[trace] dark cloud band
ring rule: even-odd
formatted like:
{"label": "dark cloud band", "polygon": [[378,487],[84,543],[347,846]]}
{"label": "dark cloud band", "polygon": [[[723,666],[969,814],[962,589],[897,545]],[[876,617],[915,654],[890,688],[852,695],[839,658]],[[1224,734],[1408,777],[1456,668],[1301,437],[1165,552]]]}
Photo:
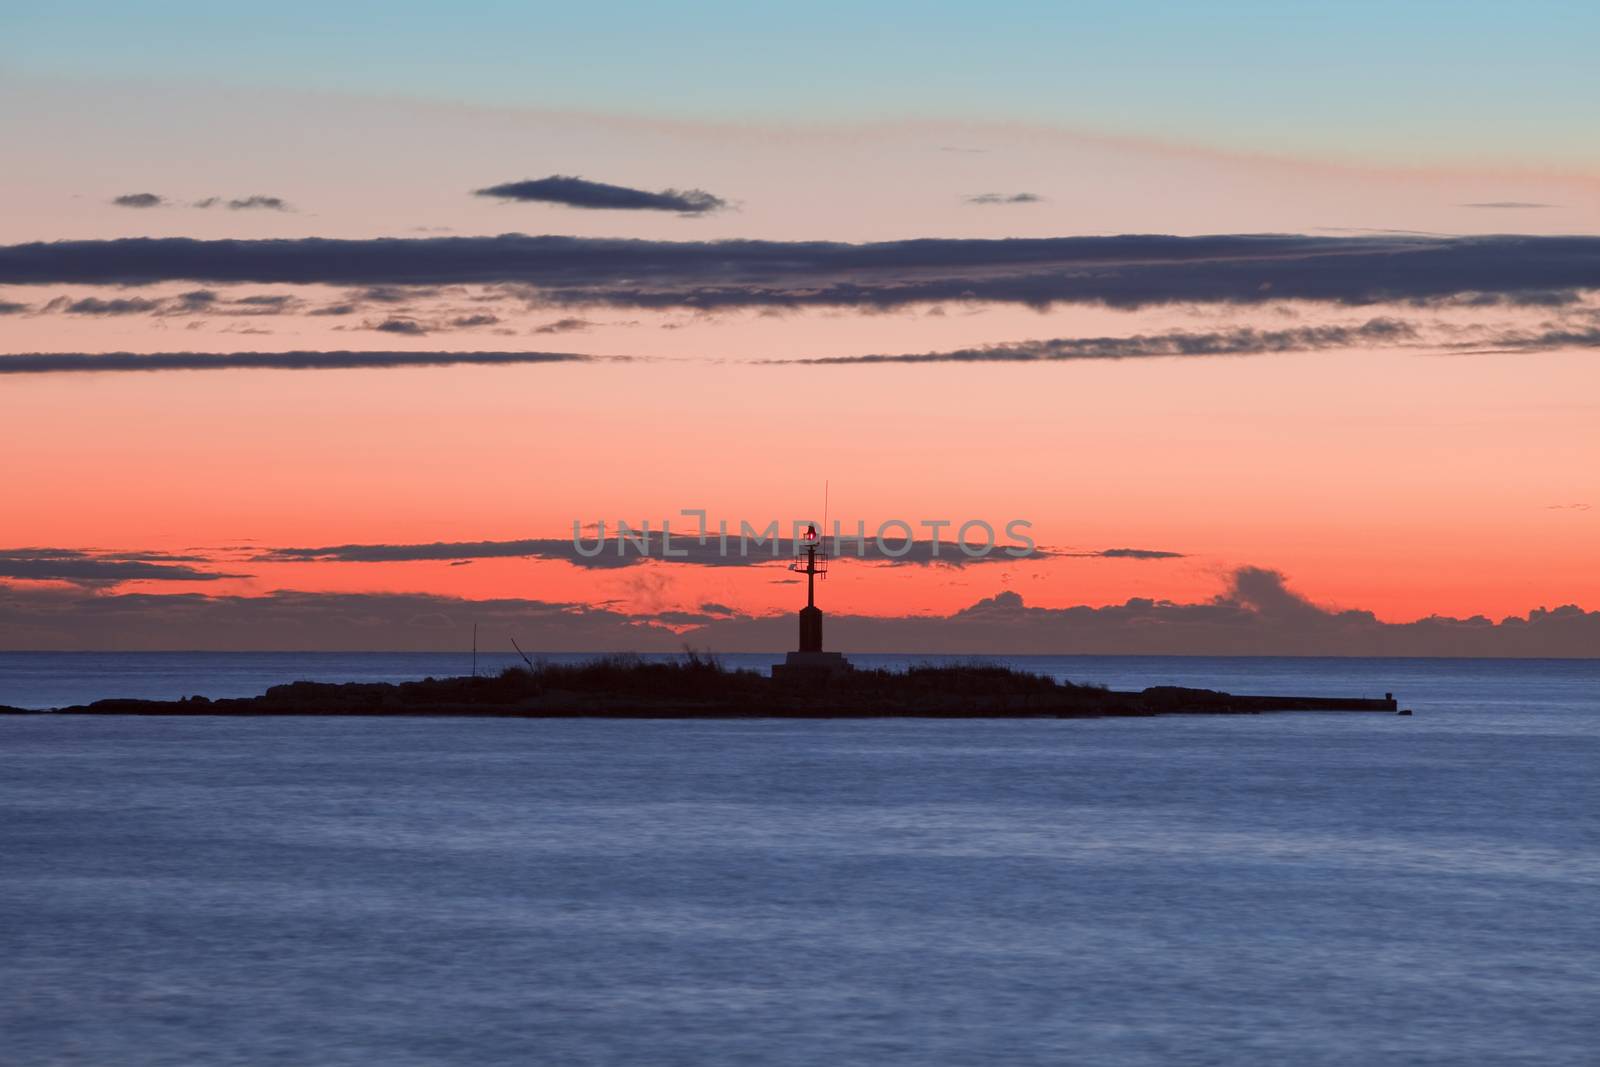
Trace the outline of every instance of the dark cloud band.
{"label": "dark cloud band", "polygon": [[590,304],[649,308],[762,309],[844,306],[875,310],[933,301],[989,301],[1042,307],[1063,301],[1130,308],[1176,302],[1252,304],[1281,299],[1360,305],[1398,301],[1432,301],[1476,293],[1507,302],[1544,304],[1571,290],[1600,288],[1600,237],[1323,237],[1287,235],[1143,236],[991,240],[930,239],[855,245],[823,242],[674,242],[504,235],[498,237],[207,241],[183,238],[37,243],[0,247],[0,284],[144,284],[165,281],[363,285],[502,284],[519,287],[531,300],[557,306]]}
{"label": "dark cloud band", "polygon": [[[649,560],[702,566],[743,566],[792,559],[798,547],[792,539],[778,539],[776,556],[770,543],[750,543],[746,553],[741,555],[737,534],[730,534],[726,550],[714,534],[702,546],[694,534],[674,533],[671,556],[663,555],[660,529],[654,529],[648,556],[631,540],[621,545],[616,537],[584,539],[582,550],[571,540],[558,538],[415,544],[355,544],[309,548],[283,548],[266,551],[256,558],[264,562],[363,562],[450,561],[491,558],[523,558],[562,561],[591,569],[612,569],[637,565]],[[860,542],[849,536],[839,539],[836,556],[875,563],[962,566],[985,562],[1016,562],[1000,544],[984,555],[968,555],[957,541],[920,539],[883,546],[870,534]],[[1142,548],[1115,548],[1087,551],[1059,551],[1034,547],[1026,558],[1083,558],[1153,560],[1184,558],[1184,553]]]}
{"label": "dark cloud band", "polygon": [[159,553],[106,553],[54,548],[0,550],[0,579],[65,582],[83,585],[107,585],[130,581],[209,581],[249,576],[200,569],[187,565],[198,560],[192,556],[176,556]]}
{"label": "dark cloud band", "polygon": [[[545,538],[503,541],[453,542],[422,544],[353,544],[321,547],[272,549],[258,557],[262,562],[363,562],[442,561],[495,558],[521,558],[562,561],[590,569],[615,569],[640,565],[648,560],[712,567],[734,567],[787,561],[795,557],[797,546],[791,538],[780,538],[763,542],[750,541],[741,555],[738,533],[730,533],[726,550],[714,533],[701,545],[693,532],[674,531],[671,556],[663,553],[660,528],[652,531],[647,555],[633,538],[621,543],[615,536],[584,538],[582,550],[569,538]],[[861,544],[848,535],[840,540],[837,556],[900,565],[947,564],[954,567],[987,562],[1016,562],[1001,545],[982,556],[964,554],[957,541],[922,539],[907,541],[896,538],[886,551],[869,532]],[[1106,552],[1070,553],[1066,555],[1116,557],[1143,550],[1113,549]],[[1058,554],[1036,547],[1027,555],[1035,559]],[[1175,554],[1157,553],[1133,558],[1157,558]]]}
{"label": "dark cloud band", "polygon": [[36,373],[248,369],[279,369],[302,370],[381,368],[458,365],[506,365],[589,362],[601,358],[570,353],[522,352],[291,351],[279,352],[207,353],[187,352],[145,354],[129,353],[43,353],[0,356],[0,374]]}
{"label": "dark cloud band", "polygon": [[1415,340],[1419,334],[1413,325],[1397,319],[1376,318],[1357,326],[1315,326],[1265,331],[1249,328],[1214,331],[1175,331],[1163,334],[1118,337],[1060,338],[926,353],[824,357],[771,362],[815,365],[1032,362],[1177,356],[1208,356],[1260,354],[1403,343]]}
{"label": "dark cloud band", "polygon": [[[680,651],[685,642],[722,652],[777,651],[793,645],[793,614],[757,616],[727,613],[723,605],[639,614],[602,606],[514,599],[468,600],[426,595],[281,592],[255,597],[12,588],[0,600],[0,647],[132,649],[463,649],[477,627],[489,645],[510,651],[511,635],[526,649]],[[948,615],[903,617],[830,616],[830,642],[859,653],[916,651],[952,654],[1059,654],[1063,647],[1088,654],[1592,657],[1600,646],[1600,613],[1569,605],[1501,619],[1429,617],[1414,622],[1388,623],[1363,610],[1328,610],[1296,594],[1275,571],[1247,567],[1236,570],[1224,591],[1208,601],[1185,603],[1139,598],[1114,606],[1032,607],[1014,592],[1002,592]]]}

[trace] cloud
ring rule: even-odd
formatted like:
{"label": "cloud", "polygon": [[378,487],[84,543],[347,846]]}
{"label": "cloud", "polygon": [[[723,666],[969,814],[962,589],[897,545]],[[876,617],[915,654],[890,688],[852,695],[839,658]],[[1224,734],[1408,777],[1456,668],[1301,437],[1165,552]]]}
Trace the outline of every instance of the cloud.
{"label": "cloud", "polygon": [[577,604],[519,600],[468,601],[428,595],[277,593],[259,597],[132,593],[91,595],[71,589],[0,589],[0,647],[16,649],[68,648],[125,649],[378,649],[417,650],[465,647],[475,622],[480,626],[482,647],[509,650],[512,635],[526,648],[550,650],[562,648],[679,650],[683,641],[674,630],[650,618]]}
{"label": "cloud", "polygon": [[222,203],[230,210],[266,210],[283,212],[293,210],[283,198],[261,195],[248,196],[224,200],[218,197],[210,197],[194,202],[193,207],[205,209]]}
{"label": "cloud", "polygon": [[23,548],[19,549],[0,549],[0,579],[66,582],[83,585],[103,585],[135,580],[180,581],[209,581],[250,576],[202,570],[186,565],[196,557],[146,553],[87,552],[82,550],[51,548]]}
{"label": "cloud", "polygon": [[966,196],[963,199],[965,203],[975,205],[1029,204],[1043,202],[1044,198],[1034,193],[1022,192],[1011,194],[994,193],[992,192]]}
{"label": "cloud", "polygon": [[563,318],[558,320],[544,324],[531,331],[536,334],[556,334],[574,332],[585,332],[597,324],[581,318]]}
{"label": "cloud", "polygon": [[[1083,654],[1425,656],[1596,656],[1600,645],[1600,613],[1567,606],[1500,620],[1430,617],[1406,623],[1385,623],[1368,611],[1335,609],[1315,604],[1293,590],[1279,571],[1243,566],[1230,575],[1225,590],[1208,601],[1185,603],[1137,598],[1111,606],[1030,607],[1017,592],[1004,591],[945,617],[919,618],[829,617],[829,639],[832,647],[863,652],[921,650],[955,653],[1056,654],[1064,647]],[[717,623],[692,633],[696,645],[730,651],[751,646],[735,642],[757,627]],[[766,647],[787,648],[784,630],[774,624]]]}
{"label": "cloud", "polygon": [[157,194],[147,192],[118,195],[109,202],[113,205],[123,207],[141,209],[165,206],[166,202],[163,197]]}
{"label": "cloud", "polygon": [[[100,316],[146,314],[162,316],[203,315],[212,316],[260,316],[281,314],[295,309],[301,303],[297,297],[283,294],[254,294],[227,300],[213,290],[197,289],[166,297],[119,297],[115,298],[87,297],[75,300],[63,296],[52,300],[41,307],[40,312]],[[14,305],[19,310],[26,306]]]}
{"label": "cloud", "polygon": [[95,297],[89,297],[73,301],[60,298],[45,305],[44,311],[59,311],[67,314],[105,316],[147,313],[162,308],[162,301],[143,298],[118,298],[109,300]]}
{"label": "cloud", "polygon": [[678,190],[674,189],[653,192],[591,181],[575,176],[555,175],[541,179],[510,182],[476,190],[475,195],[516,201],[549,203],[582,209],[651,210],[674,212],[683,215],[699,215],[722,210],[728,206],[726,200],[699,189]]}
{"label": "cloud", "polygon": [[509,365],[587,362],[624,357],[598,357],[569,353],[533,352],[439,352],[353,351],[288,351],[220,353],[179,352],[146,354],[120,352],[104,353],[39,353],[0,356],[0,375],[19,373],[104,372],[247,369],[323,370],[460,365]]}
{"label": "cloud", "polygon": [[185,308],[198,311],[211,309],[216,305],[220,298],[219,294],[214,291],[201,289],[178,294],[175,300],[179,305]]}
{"label": "cloud", "polygon": [[1528,331],[1506,330],[1483,336],[1476,340],[1459,342],[1447,346],[1450,350],[1469,353],[1545,351],[1562,348],[1600,347],[1600,327],[1578,328],[1548,327],[1543,329]]}
{"label": "cloud", "polygon": [[1569,308],[1582,303],[1583,299],[1580,293],[1571,289],[1559,290],[1542,290],[1532,289],[1510,294],[1469,292],[1447,297],[1417,298],[1409,301],[1413,306],[1439,308],[1470,308],[1475,309],[1495,307],[1548,308],[1556,309]]}
{"label": "cloud", "polygon": [[718,617],[702,612],[695,612],[679,610],[662,610],[650,616],[651,620],[667,626],[700,626],[716,620]]}
{"label": "cloud", "polygon": [[456,317],[450,321],[450,325],[457,328],[472,328],[498,324],[501,320],[493,314],[479,313],[470,315]]}
{"label": "cloud", "polygon": [[[443,542],[424,544],[352,544],[318,547],[278,548],[262,552],[257,558],[264,562],[385,562],[479,558],[521,558],[562,561],[588,569],[618,569],[653,563],[723,567],[786,563],[797,555],[795,541],[780,537],[775,554],[772,543],[757,544],[752,537],[743,556],[737,531],[731,532],[725,552],[714,533],[702,546],[692,530],[674,530],[671,557],[663,554],[660,527],[651,530],[648,555],[641,553],[634,539],[620,540],[612,533],[602,542],[592,534],[585,535],[581,552],[571,538],[539,538],[507,541]],[[1005,552],[1006,538],[998,537],[995,549],[983,557],[967,556],[955,541],[923,539],[906,540],[887,534],[884,549],[869,535],[863,548],[850,538],[842,539],[836,557],[899,565],[947,565],[957,567],[973,564],[1016,561]],[[1039,547],[1029,558],[1038,559],[1057,554]],[[976,551],[982,542],[974,535],[971,547]]]}
{"label": "cloud", "polygon": [[424,336],[428,331],[423,325],[412,319],[389,318],[369,328],[376,331],[409,336]]}
{"label": "cloud", "polygon": [[619,307],[776,310],[817,306],[891,309],[921,302],[984,301],[1043,307],[1065,302],[1132,308],[1171,303],[1252,304],[1286,299],[1357,305],[1404,301],[1431,301],[1480,294],[1511,301],[1600,286],[1600,237],[1489,236],[1465,237],[1230,235],[1203,237],[1139,236],[987,240],[927,239],[865,244],[759,241],[677,242],[513,235],[494,237],[248,240],[141,238],[0,245],[0,284],[25,285],[53,283],[142,284],[165,281],[406,286],[476,283],[506,285],[533,302],[550,306],[606,305]]}
{"label": "cloud", "polygon": [[411,288],[388,285],[369,286],[353,296],[356,301],[385,304],[401,304],[421,297],[433,295],[437,290],[429,288]]}
{"label": "cloud", "polygon": [[[429,650],[466,648],[476,622],[483,648],[508,647],[511,635],[530,651],[680,651],[685,642],[719,652],[779,652],[794,645],[794,615],[788,612],[758,617],[722,612],[719,604],[632,614],[607,606],[511,599],[476,601],[426,595],[280,592],[260,597],[133,593],[91,595],[70,589],[0,588],[0,648],[221,649]],[[1501,619],[1429,617],[1406,623],[1385,623],[1366,611],[1323,608],[1293,591],[1276,571],[1246,567],[1234,573],[1218,596],[1192,604],[1135,597],[1121,605],[1036,607],[1007,590],[944,616],[877,617],[829,613],[828,646],[848,653],[917,652],[932,654],[1059,654],[1064,647],[1080,654],[1595,657],[1600,646],[1600,613],[1569,605]]]}
{"label": "cloud", "polygon": [[1466,203],[1458,206],[1467,208],[1482,209],[1541,209],[1558,207],[1560,205],[1536,202],[1505,201]]}
{"label": "cloud", "polygon": [[229,210],[261,210],[284,211],[290,210],[288,203],[280,197],[257,195],[253,195],[241,198],[230,199],[227,204]]}
{"label": "cloud", "polygon": [[1275,353],[1370,345],[1389,345],[1417,340],[1417,330],[1406,322],[1389,318],[1375,318],[1357,326],[1311,326],[1266,331],[1248,328],[1198,332],[1174,331],[1162,334],[1121,337],[1066,338],[990,345],[973,348],[913,354],[837,356],[767,362],[818,365],[1025,362],[1186,356],[1213,356]]}
{"label": "cloud", "polygon": [[15,302],[0,301],[0,315],[15,314],[19,314],[28,310],[29,305]]}
{"label": "cloud", "polygon": [[1086,554],[1098,558],[1150,560],[1186,558],[1184,553],[1160,550],[1132,548],[1113,548]]}
{"label": "cloud", "polygon": [[[189,202],[188,207],[205,210],[221,204],[231,210],[258,210],[293,211],[292,207],[282,198],[262,195],[253,195],[235,198],[210,196]],[[172,201],[158,194],[145,192],[116,196],[110,203],[119,206],[133,208],[148,208],[174,206]]]}

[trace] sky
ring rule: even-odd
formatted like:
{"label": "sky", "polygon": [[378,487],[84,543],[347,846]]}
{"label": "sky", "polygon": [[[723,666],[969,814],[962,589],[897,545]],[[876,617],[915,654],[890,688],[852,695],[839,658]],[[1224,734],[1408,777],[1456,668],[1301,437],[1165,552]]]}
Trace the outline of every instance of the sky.
{"label": "sky", "polygon": [[[841,650],[1591,655],[1600,647],[1600,147],[1584,133],[1600,101],[1591,68],[1600,15],[1592,4],[876,4],[752,5],[278,4],[269,12],[214,4],[40,6],[9,14],[0,58],[0,448],[8,470],[0,519],[0,648],[458,648],[476,620],[547,649],[786,648],[800,591],[781,559],[581,557],[572,531],[709,521],[910,523],[917,543],[902,557],[875,543],[836,562],[821,594]],[[1027,523],[1033,556],[967,560],[953,542],[965,521]]]}

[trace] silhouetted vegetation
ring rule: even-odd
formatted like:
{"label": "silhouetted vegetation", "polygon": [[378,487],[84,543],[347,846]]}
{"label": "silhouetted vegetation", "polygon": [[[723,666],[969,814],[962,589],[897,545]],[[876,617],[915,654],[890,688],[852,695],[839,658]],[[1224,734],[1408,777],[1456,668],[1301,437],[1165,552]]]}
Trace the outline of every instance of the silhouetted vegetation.
{"label": "silhouetted vegetation", "polygon": [[920,665],[901,671],[879,669],[779,680],[754,671],[727,668],[714,656],[690,650],[680,660],[652,661],[629,655],[605,656],[572,665],[538,662],[485,677],[430,678],[397,684],[296,682],[272,687],[259,697],[241,699],[162,701],[112,700],[61,710],[78,713],[228,715],[406,715],[660,717],[1074,717],[1184,713],[1248,713],[1283,710],[1396,710],[1393,701],[1241,696],[1206,690],[1159,687],[1137,692],[1116,692],[1105,687],[1059,682],[1048,676],[981,661],[947,665]]}

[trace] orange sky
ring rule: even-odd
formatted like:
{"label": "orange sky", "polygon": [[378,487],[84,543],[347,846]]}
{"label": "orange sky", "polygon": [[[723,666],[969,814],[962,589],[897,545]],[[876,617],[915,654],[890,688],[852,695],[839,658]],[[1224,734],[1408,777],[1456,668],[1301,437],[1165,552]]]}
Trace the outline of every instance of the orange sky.
{"label": "orange sky", "polygon": [[[167,299],[197,286],[183,280],[135,289],[56,284],[0,287],[0,351],[19,352],[534,349],[642,357],[631,361],[542,366],[9,375],[0,378],[0,453],[7,457],[0,546],[202,553],[244,580],[122,583],[119,592],[403,591],[688,609],[709,600],[757,613],[791,610],[796,594],[780,571],[653,564],[599,571],[518,559],[386,564],[269,562],[249,557],[271,547],[569,537],[573,521],[659,520],[695,506],[733,522],[816,514],[828,480],[833,515],[844,520],[1029,519],[1039,544],[1064,553],[1131,547],[1181,554],[1164,560],[1056,558],[958,568],[840,564],[825,591],[831,610],[864,614],[946,613],[1007,588],[1040,605],[1105,604],[1136,597],[1206,600],[1239,565],[1279,569],[1311,600],[1403,621],[1435,613],[1499,617],[1566,602],[1600,608],[1600,374],[1592,350],[1440,355],[1453,337],[1594,320],[1593,300],[1569,309],[1282,305],[1032,309],[962,302],[877,314],[822,309],[778,315],[533,307],[455,286],[344,316],[308,315],[350,296],[333,286],[208,286],[222,297],[289,296],[292,314],[76,314],[61,308],[84,297]],[[1370,231],[1581,233],[1600,227],[1600,176],[1569,168],[1357,166],[1009,124],[718,125],[326,96],[297,153],[264,153],[252,138],[295,125],[307,102],[290,94],[230,98],[250,122],[224,123],[200,104],[165,97],[168,119],[211,147],[176,164],[149,155],[133,173],[114,169],[137,131],[174,138],[133,115],[115,132],[61,88],[38,90],[29,123],[63,122],[55,154],[29,154],[0,179],[7,202],[32,205],[0,221],[0,242],[142,235],[273,237],[554,232],[589,236],[867,240],[927,236]],[[1360,322],[1381,314],[1419,323],[1429,343],[1253,356],[1009,364],[774,366],[761,360],[934,351],[1041,339]],[[708,218],[499,204],[467,194],[488,181],[572,170],[655,188],[689,181],[727,195],[735,206]],[[282,193],[292,210],[266,213],[185,208],[186,197]],[[108,205],[109,197],[150,187],[179,205],[139,212]],[[966,195],[1028,190],[1035,204],[973,207]],[[424,337],[372,330],[390,313],[424,324]],[[444,329],[474,307],[491,309],[498,323]],[[360,146],[337,141],[339,124],[364,124]],[[1477,202],[1549,204],[1517,211],[1470,209]]]}
{"label": "orange sky", "polygon": [[[833,517],[854,521],[1027,518],[1040,545],[1065,550],[1135,547],[1184,553],[1172,560],[1055,559],[959,568],[840,564],[827,593],[835,608],[861,613],[947,612],[1011,584],[1043,604],[1116,602],[1133,595],[1195,600],[1212,594],[1223,571],[1243,563],[1280,568],[1317,602],[1372,609],[1385,618],[1520,613],[1537,604],[1600,601],[1595,511],[1556,506],[1594,501],[1600,440],[1600,376],[1586,352],[1454,357],[1359,352],[1037,365],[810,367],[677,363],[301,372],[250,371],[15,377],[0,392],[0,422],[22,462],[8,479],[5,543],[130,550],[495,540],[570,536],[572,521],[658,521],[694,506],[736,523],[820,512],[822,481],[831,481]],[[374,589],[688,607],[709,599],[747,610],[781,610],[794,596],[770,571],[655,565],[594,573],[557,562],[482,560],[458,568],[443,564],[228,564],[257,576],[246,583],[207,583],[207,590]]]}

